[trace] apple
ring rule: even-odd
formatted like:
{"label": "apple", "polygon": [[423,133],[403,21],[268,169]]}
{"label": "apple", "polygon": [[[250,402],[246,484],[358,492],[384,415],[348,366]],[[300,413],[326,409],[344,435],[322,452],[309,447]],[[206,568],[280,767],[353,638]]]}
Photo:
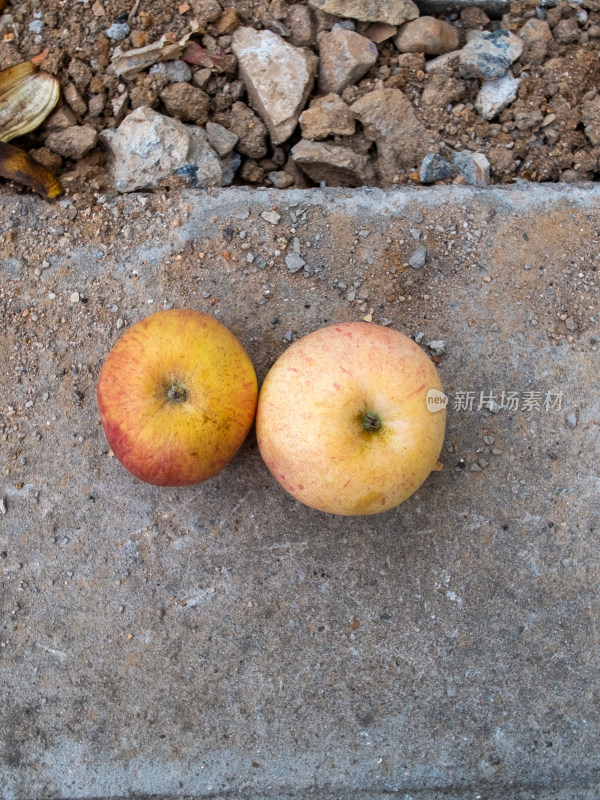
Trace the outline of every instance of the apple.
{"label": "apple", "polygon": [[136,477],[149,483],[162,486],[181,486],[199,483],[213,476],[227,464],[239,449],[254,420],[258,392],[256,376],[251,360],[237,338],[221,323],[203,312],[186,309],[174,309],[155,313],[136,323],[116,341],[101,370],[97,388],[98,408],[108,443],[118,460]]}
{"label": "apple", "polygon": [[424,351],[408,337],[392,329],[363,322],[351,322],[325,327],[298,340],[281,355],[267,375],[259,396],[256,424],[259,449],[267,466],[276,479],[293,497],[313,508],[339,515],[362,515],[379,513],[395,507],[415,492],[431,472],[437,468],[445,430],[445,398],[436,368]]}

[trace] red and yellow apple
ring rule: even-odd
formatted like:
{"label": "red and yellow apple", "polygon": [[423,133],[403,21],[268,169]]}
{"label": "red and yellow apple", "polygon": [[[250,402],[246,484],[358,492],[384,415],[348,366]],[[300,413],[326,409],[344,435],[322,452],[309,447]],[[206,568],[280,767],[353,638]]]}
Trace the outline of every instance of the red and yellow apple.
{"label": "red and yellow apple", "polygon": [[[290,494],[307,505],[326,512],[343,515],[363,515],[386,511],[398,505],[415,492],[431,472],[437,468],[444,436],[446,415],[441,383],[435,366],[421,348],[406,336],[389,328],[361,322],[352,322],[325,327],[298,340],[284,352],[269,371],[260,392],[256,420],[258,442],[261,454],[271,473]],[[428,392],[439,404],[428,402]]]}
{"label": "red and yellow apple", "polygon": [[239,449],[254,420],[258,392],[255,372],[251,361],[239,340],[222,324],[208,315],[194,310],[175,309],[152,314],[134,325],[116,341],[102,368],[97,387],[97,400],[104,431],[113,453],[130,472],[141,480],[160,486],[183,486],[201,482],[213,476],[227,464]]}

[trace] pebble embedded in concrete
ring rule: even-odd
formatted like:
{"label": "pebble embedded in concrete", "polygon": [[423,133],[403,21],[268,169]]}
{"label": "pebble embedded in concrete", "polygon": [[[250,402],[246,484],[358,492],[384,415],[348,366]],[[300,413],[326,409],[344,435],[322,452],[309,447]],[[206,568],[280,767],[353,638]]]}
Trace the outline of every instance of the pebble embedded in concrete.
{"label": "pebble embedded in concrete", "polygon": [[417,269],[423,267],[426,262],[428,254],[427,249],[425,245],[420,245],[413,253],[409,259],[408,263],[412,268]]}

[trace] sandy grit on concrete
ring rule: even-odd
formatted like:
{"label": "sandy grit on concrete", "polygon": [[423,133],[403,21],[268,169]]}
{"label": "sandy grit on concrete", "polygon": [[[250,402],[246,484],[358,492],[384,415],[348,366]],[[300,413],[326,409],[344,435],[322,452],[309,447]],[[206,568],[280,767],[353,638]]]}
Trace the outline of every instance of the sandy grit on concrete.
{"label": "sandy grit on concrete", "polygon": [[[454,189],[409,191],[250,191],[114,198],[77,196],[53,205],[22,195],[1,197],[0,442],[2,456],[0,538],[0,793],[3,800],[38,798],[381,798],[593,798],[599,778],[598,649],[599,521],[598,486],[598,243],[600,191],[595,188]],[[439,354],[442,380],[450,399],[443,469],[397,510],[372,518],[337,518],[309,510],[282,493],[262,463],[252,434],[230,466],[208,483],[184,490],[154,488],[135,481],[110,457],[93,400],[98,369],[119,332],[152,310],[181,304],[211,312],[241,337],[261,379],[290,340],[333,321],[367,318],[419,336],[423,347]],[[423,267],[406,266],[422,246]],[[517,394],[519,408],[509,407],[509,391]]]}

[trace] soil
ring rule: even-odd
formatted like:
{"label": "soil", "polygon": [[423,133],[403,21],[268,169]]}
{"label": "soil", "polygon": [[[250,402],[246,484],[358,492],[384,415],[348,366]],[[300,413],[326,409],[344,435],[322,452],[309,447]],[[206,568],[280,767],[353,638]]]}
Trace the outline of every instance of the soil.
{"label": "soil", "polygon": [[[400,88],[412,103],[416,114],[435,140],[434,151],[448,157],[461,148],[484,154],[490,162],[491,182],[507,184],[516,180],[577,182],[596,179],[600,169],[600,105],[596,87],[600,79],[600,11],[574,2],[518,0],[501,19],[491,19],[481,8],[471,7],[439,16],[457,27],[463,45],[470,30],[508,30],[517,34],[530,19],[546,19],[553,33],[541,51],[527,48],[509,71],[521,80],[516,100],[490,122],[479,115],[473,104],[482,82],[455,74],[427,72],[427,62],[436,56],[398,53],[392,39],[378,45],[379,59],[362,80],[344,90],[342,97],[348,104],[380,86]],[[176,4],[162,0],[136,3],[127,8],[113,0],[62,3],[58,0],[29,0],[7,5],[0,20],[0,69],[37,56],[43,68],[57,75],[63,87],[74,86],[79,96],[69,95],[71,121],[100,130],[116,127],[127,113],[142,103],[168,114],[158,94],[169,79],[145,72],[125,84],[110,72],[111,57],[118,46],[123,51],[155,42],[166,34],[178,41],[198,23],[203,32],[192,38],[214,53],[220,47],[224,55],[212,73],[192,64],[192,86],[205,81],[204,89],[210,97],[209,118],[235,130],[242,140],[253,115],[246,113],[247,96],[231,48],[230,32],[235,7],[241,24],[270,29],[289,36],[297,16],[283,0],[240,0],[224,10],[213,0]],[[100,145],[78,161],[58,155],[46,146],[48,127],[44,127],[16,142],[60,177],[68,191],[111,191],[111,183],[104,168],[105,155]],[[316,185],[289,159],[290,148],[300,140],[299,128],[289,140],[275,149],[267,139],[267,149],[247,147],[235,183],[270,186],[269,171],[285,169],[293,180],[290,188]],[[332,136],[327,142],[376,156],[376,145],[363,137],[360,124],[352,136]],[[318,53],[318,36],[341,19],[311,10],[313,22],[310,45]],[[395,177],[398,184],[418,184],[418,164]],[[108,38],[107,30],[116,24],[125,24],[130,33],[118,42]],[[355,22],[355,30],[364,33],[369,24]]]}

